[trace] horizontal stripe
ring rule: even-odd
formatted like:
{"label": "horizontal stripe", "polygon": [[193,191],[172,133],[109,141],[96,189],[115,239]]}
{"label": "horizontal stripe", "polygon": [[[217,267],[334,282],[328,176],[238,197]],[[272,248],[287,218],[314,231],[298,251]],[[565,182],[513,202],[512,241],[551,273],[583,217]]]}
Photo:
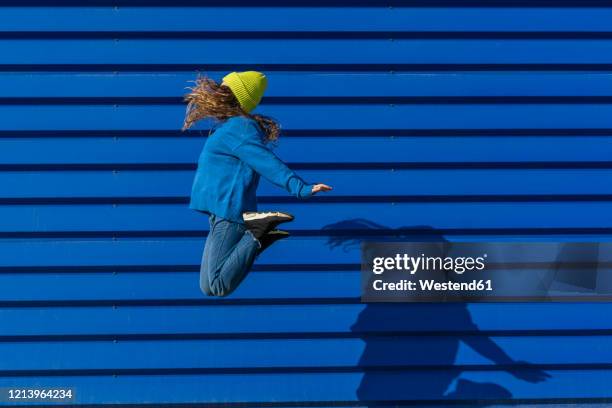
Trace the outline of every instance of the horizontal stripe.
{"label": "horizontal stripe", "polygon": [[314,7],[281,7],[269,8],[255,7],[248,9],[232,7],[179,7],[157,8],[147,7],[95,8],[85,7],[63,8],[45,7],[29,8],[17,7],[4,10],[0,19],[0,25],[5,32],[30,30],[43,32],[72,31],[130,32],[135,31],[173,32],[190,31],[310,31],[333,32],[337,30],[380,31],[388,30],[400,32],[405,31],[507,31],[511,32],[534,31],[539,32],[554,31],[609,32],[609,21],[612,17],[612,13],[609,9],[551,8],[542,9],[516,8],[445,8],[438,6],[429,8],[345,7],[326,7],[324,13]]}
{"label": "horizontal stripe", "polygon": [[[371,137],[336,137],[332,136],[310,137],[281,137],[275,152],[288,163],[309,163],[323,165],[327,163],[389,163],[390,168],[393,164],[412,163],[437,163],[452,162],[469,164],[483,162],[489,163],[502,162],[524,163],[535,162],[609,162],[612,152],[612,138],[607,136],[495,136],[411,136],[395,137],[391,130],[387,136]],[[100,136],[32,138],[9,133],[6,137],[0,137],[0,161],[3,166],[14,164],[52,165],[73,164],[93,165],[102,164],[184,164],[194,170],[200,153],[206,140],[206,136],[144,137]],[[307,154],[315,145],[318,149],[317,155]]]}
{"label": "horizontal stripe", "polygon": [[[204,237],[190,238],[158,238],[152,237],[148,239],[127,238],[17,239],[2,239],[3,255],[2,272],[14,273],[17,268],[25,272],[33,270],[56,271],[65,267],[78,267],[80,271],[90,268],[107,271],[124,270],[134,267],[146,270],[162,270],[187,268],[191,271],[199,269],[204,245]],[[391,237],[373,236],[367,239],[348,231],[345,236],[339,234],[328,237],[291,237],[276,243],[262,254],[255,263],[283,271],[290,270],[345,270],[348,264],[351,271],[360,261],[360,243],[364,240],[386,242]],[[520,235],[514,236],[493,235],[487,236],[454,236],[444,237],[424,228],[419,232],[413,231],[405,236],[393,237],[393,241],[404,240],[410,242],[440,242],[445,240],[449,242],[557,242],[560,246],[564,242],[609,242],[610,235],[592,236],[586,235],[548,237]],[[550,253],[537,252],[533,254],[523,249],[522,255],[530,262],[550,262],[552,258]],[[598,261],[610,261],[609,254],[602,252]],[[537,246],[534,250],[541,251]]]}
{"label": "horizontal stripe", "polygon": [[[351,202],[299,202],[296,198],[290,202],[259,205],[261,211],[275,210],[288,212],[295,215],[295,220],[284,226],[289,230],[320,230],[322,235],[345,230],[349,236],[358,232],[368,234],[368,229],[379,236],[382,230],[391,236],[408,232],[436,234],[436,230],[457,229],[505,229],[509,230],[525,228],[543,229],[550,228],[611,228],[612,224],[607,216],[612,208],[612,202],[455,202],[391,202],[375,203]],[[188,208],[187,203],[177,204],[114,204],[99,205],[0,205],[0,216],[4,221],[0,226],[0,231],[6,232],[93,231],[176,231],[197,231],[203,234],[208,228],[207,216]]]}
{"label": "horizontal stripe", "polygon": [[[499,132],[490,136],[460,135],[429,136],[424,133],[420,135],[396,137],[392,129],[385,136],[371,137],[357,137],[358,131],[343,137],[324,135],[316,137],[293,136],[281,137],[275,152],[292,166],[298,163],[356,163],[388,163],[389,167],[404,163],[467,163],[542,163],[581,162],[585,163],[610,162],[612,151],[612,138],[608,136],[590,136],[586,134],[574,136],[540,136],[529,134],[522,136],[505,136]],[[194,136],[125,137],[121,134],[113,138],[112,131],[103,136],[76,135],[72,137],[62,137],[62,131],[57,135],[46,137],[21,137],[19,132],[0,135],[0,166],[17,165],[44,165],[81,164],[85,167],[101,164],[143,164],[180,164],[194,170],[200,153],[206,141],[206,134]],[[316,146],[317,154],[304,154]]]}
{"label": "horizontal stripe", "polygon": [[[0,274],[0,284],[4,289],[0,294],[0,307],[23,306],[66,306],[70,307],[99,306],[115,304],[147,306],[160,304],[179,305],[212,304],[220,300],[204,296],[199,286],[199,264],[188,267],[169,268],[165,271],[126,267],[119,271],[92,271],[86,267],[73,267],[46,272],[16,271]],[[286,266],[286,270],[278,270],[279,266],[270,267],[259,263],[230,298],[224,299],[224,304],[258,304],[265,305],[298,304],[321,304],[358,303],[361,293],[359,265],[341,265],[336,269],[348,268],[340,271],[319,269],[315,265],[309,270],[307,265]],[[571,291],[571,287],[565,282],[563,294],[558,292],[561,279],[550,278],[543,283],[559,301],[610,301],[609,290],[604,282],[606,274],[610,273],[610,268],[602,267],[574,269],[574,276],[581,275],[601,280],[598,290]],[[516,281],[537,273],[541,274],[549,265],[542,265],[539,269],[535,266],[495,267],[496,276],[512,276]],[[538,301],[546,299],[525,296],[521,301]],[[488,264],[490,270],[495,266]],[[499,296],[494,300],[502,301]]]}
{"label": "horizontal stripe", "polygon": [[[65,388],[69,384],[76,389],[75,403],[104,403],[108,404],[127,403],[141,403],[145,401],[162,401],[166,403],[182,403],[207,402],[224,403],[237,400],[243,403],[252,403],[256,406],[267,406],[261,401],[272,401],[276,403],[317,402],[325,403],[359,401],[394,401],[447,400],[453,397],[466,402],[493,398],[497,402],[518,399],[536,399],[547,398],[560,401],[564,398],[607,398],[607,385],[612,374],[611,370],[549,370],[551,378],[541,383],[533,383],[509,376],[503,372],[480,371],[461,373],[452,370],[434,370],[423,372],[377,371],[369,373],[325,373],[204,375],[200,374],[162,375],[76,376],[54,377],[7,377],[0,379],[0,386],[16,388]],[[458,377],[463,380],[456,394],[444,395],[446,388]],[[529,371],[523,372],[519,370],[516,376],[529,378]],[[306,387],[316,388],[316,393],[303,392]],[[362,388],[356,393],[361,383]]]}
{"label": "horizontal stripe", "polygon": [[307,337],[369,333],[433,333],[446,335],[454,333],[497,332],[503,333],[517,331],[521,334],[559,334],[592,335],[594,331],[610,331],[608,315],[612,304],[606,303],[430,303],[327,304],[323,305],[225,305],[221,302],[217,305],[172,306],[168,305],[144,306],[50,307],[0,307],[1,338],[11,340],[10,336],[128,336],[157,335],[219,337],[278,337],[302,334]]}
{"label": "horizontal stripe", "polygon": [[[186,272],[176,269],[171,272],[125,272],[115,273],[107,272],[91,273],[85,267],[82,272],[34,273],[0,273],[0,286],[4,288],[0,295],[0,302],[86,302],[90,304],[99,301],[110,302],[125,299],[133,302],[151,300],[176,300],[198,302],[215,300],[205,298],[199,287],[198,271]],[[307,302],[311,299],[315,302],[333,298],[337,301],[354,302],[360,295],[359,273],[358,266],[354,266],[353,271],[253,271],[231,298],[235,300],[253,300],[265,303],[268,298],[278,301],[285,299]],[[279,291],[278,288],[291,288],[291,290]]]}
{"label": "horizontal stripe", "polygon": [[[487,366],[495,369],[495,365],[520,367],[519,361],[527,361],[534,365],[564,364],[569,370],[574,365],[604,365],[612,363],[612,353],[606,345],[612,340],[609,336],[568,336],[490,337],[478,334],[462,336],[452,335],[445,336],[412,336],[398,337],[364,336],[360,338],[298,339],[241,339],[205,340],[200,339],[166,340],[76,341],[66,342],[0,342],[0,351],[5,356],[0,363],[0,374],[7,371],[66,370],[121,370],[190,369],[213,370],[234,369],[289,368],[297,371],[301,368],[332,368],[337,367],[361,369],[388,367],[402,367],[418,369],[462,367]],[[486,358],[488,350],[496,345],[502,350],[491,354],[496,361]],[[31,353],[36,346],[36,358],[23,359],[23,355]],[[419,353],[406,351],[419,349]]]}
{"label": "horizontal stripe", "polygon": [[0,64],[30,64],[35,65],[58,64],[194,64],[240,64],[247,61],[251,64],[461,64],[612,64],[612,40],[506,40],[420,39],[298,40],[288,39],[283,41],[259,39],[228,40],[204,39],[150,40],[124,39],[60,40],[54,39],[44,40],[25,39],[21,40],[7,40],[0,42]]}
{"label": "horizontal stripe", "polygon": [[[468,71],[446,72],[398,72],[394,73],[380,72],[283,72],[271,71],[266,73],[268,84],[264,101],[276,98],[296,99],[300,98],[375,97],[390,99],[398,97],[565,97],[604,97],[612,95],[612,83],[609,72],[472,72]],[[57,72],[0,73],[0,98],[32,98],[31,103],[36,103],[38,98],[180,98],[193,84],[197,74],[191,72],[140,72],[136,73],[122,72],[85,73]],[[220,79],[226,72],[206,70],[205,74],[216,80]]]}
{"label": "horizontal stripe", "polygon": [[[395,129],[555,129],[612,129],[612,105],[590,104],[568,104],[506,105],[484,104],[449,105],[441,104],[402,104],[398,105],[378,104],[366,105],[354,104],[298,106],[292,105],[263,105],[259,110],[262,114],[275,116],[287,129],[341,129],[346,131],[358,129],[388,129],[390,134]],[[67,107],[61,106],[0,106],[0,114],[4,119],[0,124],[0,131],[15,130],[157,130],[177,131],[183,123],[185,108],[179,105],[124,106],[84,105]],[[376,121],[354,121],[356,117],[376,117]],[[194,129],[208,133],[207,124],[198,124]],[[307,107],[309,115],[298,113]]]}
{"label": "horizontal stripe", "polygon": [[[579,199],[581,195],[612,195],[612,170],[584,170],[578,169],[558,170],[486,170],[482,169],[466,170],[391,170],[299,170],[298,174],[309,183],[322,182],[338,188],[334,191],[316,196],[322,198],[336,197],[340,199],[357,196],[386,198],[390,203],[403,196],[406,200],[423,198],[458,199],[473,195],[495,196],[500,200],[513,200],[515,195],[524,195],[523,199],[528,201],[530,196],[536,201],[547,195],[561,195],[560,199],[572,200]],[[130,170],[82,171],[15,172],[9,171],[0,172],[0,185],[5,187],[0,192],[0,204],[3,199],[36,198],[51,198],[108,197],[110,202],[115,198],[142,198],[143,204],[149,198],[189,201],[195,169],[188,171],[134,171]],[[262,178],[258,192],[259,197],[284,197],[290,199],[288,192]]]}

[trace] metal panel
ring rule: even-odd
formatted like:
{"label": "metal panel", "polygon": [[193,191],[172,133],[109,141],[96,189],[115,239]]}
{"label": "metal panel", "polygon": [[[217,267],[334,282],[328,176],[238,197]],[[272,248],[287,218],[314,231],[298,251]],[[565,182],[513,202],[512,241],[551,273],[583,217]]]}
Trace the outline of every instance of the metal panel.
{"label": "metal panel", "polygon": [[[570,402],[582,407],[610,404],[612,303],[361,304],[359,300],[359,241],[390,239],[468,241],[609,241],[612,237],[612,100],[610,3],[564,2],[557,4],[467,2],[401,2],[400,7],[356,2],[298,5],[160,1],[80,2],[70,0],[55,8],[36,1],[0,9],[0,296],[0,387],[73,386],[79,404],[138,404],[145,405],[223,403],[252,407],[426,405],[443,407],[460,402],[540,404]],[[332,184],[334,192],[301,202],[263,180],[260,190],[261,208],[292,211],[297,219],[286,227],[294,236],[265,251],[242,286],[230,298],[206,298],[199,289],[198,274],[208,223],[206,217],[187,208],[191,179],[210,124],[203,122],[187,133],[180,132],[185,107],[181,99],[199,71],[219,80],[228,70],[264,70],[270,85],[258,111],[281,120],[284,132],[276,152],[307,180]]]}

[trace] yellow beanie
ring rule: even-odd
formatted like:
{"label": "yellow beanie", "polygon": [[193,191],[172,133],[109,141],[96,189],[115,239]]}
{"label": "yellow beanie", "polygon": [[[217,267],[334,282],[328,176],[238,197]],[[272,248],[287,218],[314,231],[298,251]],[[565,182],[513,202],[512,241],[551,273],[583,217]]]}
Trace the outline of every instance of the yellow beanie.
{"label": "yellow beanie", "polygon": [[246,71],[242,72],[232,72],[223,77],[223,82],[230,88],[237,99],[242,109],[248,113],[254,109],[259,103],[267,86],[267,79],[264,74],[256,71]]}

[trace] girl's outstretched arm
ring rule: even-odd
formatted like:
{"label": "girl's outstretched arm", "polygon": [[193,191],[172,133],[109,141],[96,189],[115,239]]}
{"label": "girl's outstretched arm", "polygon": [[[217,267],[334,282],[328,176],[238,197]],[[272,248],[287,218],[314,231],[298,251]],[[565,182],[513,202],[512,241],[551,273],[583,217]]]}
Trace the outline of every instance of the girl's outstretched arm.
{"label": "girl's outstretched arm", "polygon": [[248,122],[243,132],[246,133],[242,142],[233,148],[233,153],[241,160],[247,164],[255,171],[272,183],[286,190],[293,195],[299,198],[307,198],[320,191],[328,191],[332,188],[323,184],[308,184],[292,170],[271,150],[264,143],[254,124]]}

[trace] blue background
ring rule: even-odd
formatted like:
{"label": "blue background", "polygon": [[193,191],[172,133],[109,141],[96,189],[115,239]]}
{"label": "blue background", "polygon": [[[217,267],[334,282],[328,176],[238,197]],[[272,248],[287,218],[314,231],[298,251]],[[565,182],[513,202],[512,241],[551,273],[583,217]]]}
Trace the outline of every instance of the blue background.
{"label": "blue background", "polygon": [[[0,385],[20,387],[72,386],[78,403],[243,403],[247,406],[365,406],[488,401],[512,401],[525,405],[549,402],[606,403],[612,395],[612,304],[606,302],[474,304],[362,304],[359,300],[359,242],[364,239],[479,241],[610,241],[612,225],[612,35],[612,4],[592,8],[592,2],[493,2],[456,1],[371,3],[345,1],[268,3],[226,2],[55,2],[63,7],[43,7],[48,3],[23,1],[0,12]],[[270,84],[258,112],[276,117],[284,127],[278,154],[309,181],[331,184],[335,190],[305,203],[266,183],[260,187],[261,209],[289,210],[297,219],[287,226],[293,236],[268,250],[236,293],[227,299],[205,298],[198,288],[199,266],[208,220],[186,206],[196,162],[205,140],[206,124],[186,134],[180,133],[185,107],[181,98],[198,70],[218,79],[231,70],[259,70],[267,74]]]}

